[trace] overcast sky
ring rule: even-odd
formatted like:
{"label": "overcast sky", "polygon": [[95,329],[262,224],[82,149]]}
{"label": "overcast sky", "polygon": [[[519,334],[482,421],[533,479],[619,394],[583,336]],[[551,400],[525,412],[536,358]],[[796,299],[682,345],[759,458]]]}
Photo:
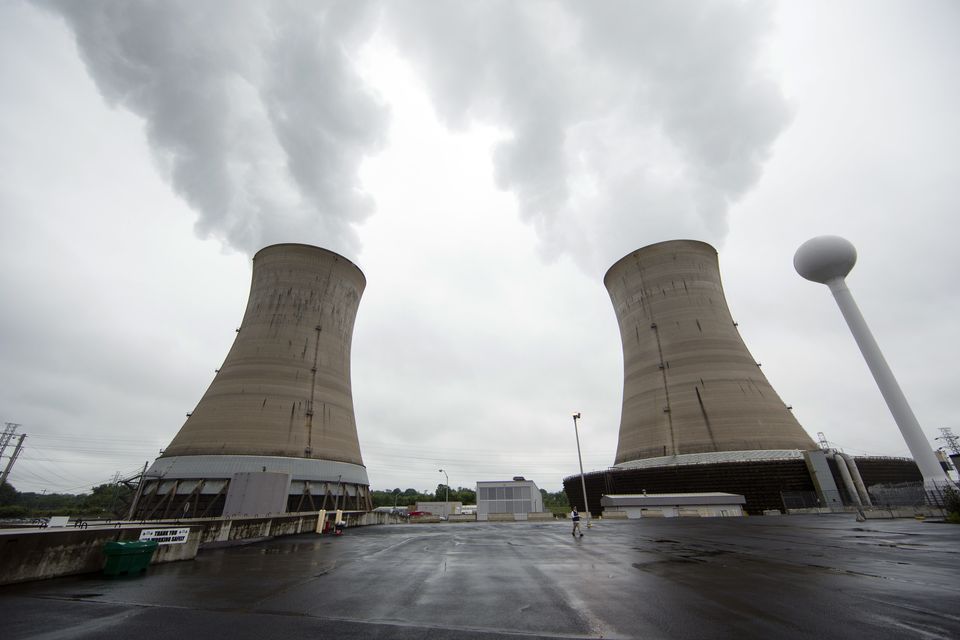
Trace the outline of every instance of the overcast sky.
{"label": "overcast sky", "polygon": [[960,206],[960,4],[948,1],[781,2],[343,2],[0,2],[0,417],[29,435],[10,480],[19,490],[78,491],[138,470],[170,442],[222,364],[246,306],[252,253],[273,242],[308,242],[339,252],[357,263],[368,278],[353,341],[353,389],[361,448],[373,489],[434,489],[447,470],[453,487],[521,475],[552,491],[578,469],[571,413],[580,411],[584,466],[591,471],[613,464],[619,424],[623,369],[618,327],[601,277],[627,252],[663,240],[694,237],[717,246],[728,303],[749,349],[809,434],[853,454],[908,456],[908,451],[826,287],[802,280],[791,268],[794,250],[812,236],[837,233],[853,241],[861,258],[847,280],[933,446],[940,427],[960,428],[956,416],[960,258],[955,248]]}

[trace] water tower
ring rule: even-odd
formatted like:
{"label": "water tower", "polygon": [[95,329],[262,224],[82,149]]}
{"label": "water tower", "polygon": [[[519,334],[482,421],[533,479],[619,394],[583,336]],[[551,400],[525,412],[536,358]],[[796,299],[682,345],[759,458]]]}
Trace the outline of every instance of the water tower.
{"label": "water tower", "polygon": [[794,265],[798,273],[805,279],[827,285],[831,291],[851,331],[924,479],[925,486],[930,490],[953,485],[937,459],[902,391],[864,319],[847,285],[845,279],[856,263],[857,255],[855,247],[846,239],[835,236],[821,236],[812,239],[800,246],[795,254]]}

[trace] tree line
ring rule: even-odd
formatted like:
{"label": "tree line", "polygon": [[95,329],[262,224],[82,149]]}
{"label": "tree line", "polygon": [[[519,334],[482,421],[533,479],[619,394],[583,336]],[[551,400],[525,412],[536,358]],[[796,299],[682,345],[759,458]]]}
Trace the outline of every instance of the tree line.
{"label": "tree line", "polygon": [[[395,488],[391,490],[371,490],[371,496],[374,507],[413,507],[419,502],[460,502],[464,505],[476,505],[476,491],[471,488],[459,487],[455,489],[440,483],[432,494],[429,490],[421,491],[411,488],[405,489]],[[550,511],[556,514],[564,514],[568,511],[570,506],[565,491],[551,492],[540,489],[545,511]]]}
{"label": "tree line", "polygon": [[10,484],[6,482],[0,485],[0,518],[30,518],[60,515],[69,515],[85,519],[117,519],[125,517],[132,499],[132,490],[124,485],[106,483],[93,488],[91,492],[82,494],[19,492]]}
{"label": "tree line", "polygon": [[[20,492],[7,482],[0,485],[0,518],[26,518],[68,515],[90,519],[119,519],[125,517],[133,496],[130,488],[124,485],[104,484],[94,487],[90,493],[79,494]],[[371,496],[374,507],[413,507],[418,502],[460,502],[464,505],[476,505],[476,491],[471,488],[460,487],[452,488],[440,483],[434,492],[413,489],[373,490]],[[540,489],[545,510],[560,514],[569,511],[569,502],[564,491],[550,492]]]}

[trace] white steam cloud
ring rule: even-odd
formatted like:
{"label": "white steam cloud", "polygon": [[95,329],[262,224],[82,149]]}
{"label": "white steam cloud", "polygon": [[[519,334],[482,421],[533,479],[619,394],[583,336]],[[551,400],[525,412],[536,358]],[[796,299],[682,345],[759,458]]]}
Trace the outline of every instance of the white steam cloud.
{"label": "white steam cloud", "polygon": [[501,1],[469,4],[435,3],[426,11],[410,12],[404,4],[389,4],[386,25],[424,73],[440,113],[453,125],[477,118],[493,121],[514,134],[495,151],[498,185],[516,192],[524,217],[534,223],[546,254],[570,251],[589,268],[601,267],[643,244],[678,237],[691,237],[720,242],[725,234],[727,208],[757,180],[772,143],[790,118],[779,88],[757,69],[757,55],[770,19],[765,4],[716,2],[521,2]]}
{"label": "white steam cloud", "polygon": [[361,190],[357,175],[361,161],[381,148],[389,126],[387,109],[359,77],[353,58],[373,34],[392,40],[420,73],[439,114],[450,126],[464,126],[477,119],[511,133],[495,149],[496,183],[517,196],[523,218],[535,226],[545,256],[571,251],[587,269],[597,269],[643,244],[680,236],[723,241],[728,207],[756,182],[771,145],[790,119],[780,89],[757,68],[758,51],[769,25],[768,7],[750,2],[577,2],[570,0],[455,2],[196,3],[107,1],[76,3],[63,0],[51,4],[69,23],[91,74],[106,99],[144,118],[151,144],[172,185],[199,214],[197,229],[249,252],[274,241],[306,241],[354,254],[359,247],[354,226],[372,211],[372,197]]}
{"label": "white steam cloud", "polygon": [[317,242],[335,250],[353,254],[359,245],[352,225],[373,211],[372,199],[358,189],[356,174],[361,158],[380,149],[388,120],[386,109],[359,79],[348,54],[368,38],[376,18],[364,2],[219,4],[186,0],[133,2],[106,0],[98,2],[53,2],[73,30],[89,72],[106,100],[143,117],[154,152],[175,190],[198,212],[197,231],[203,236],[212,235],[249,254],[271,242]]}

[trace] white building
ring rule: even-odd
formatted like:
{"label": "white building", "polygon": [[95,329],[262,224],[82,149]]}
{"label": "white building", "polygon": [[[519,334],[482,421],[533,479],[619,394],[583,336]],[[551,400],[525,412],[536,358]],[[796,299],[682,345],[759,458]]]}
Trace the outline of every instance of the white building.
{"label": "white building", "polygon": [[603,495],[601,501],[606,516],[611,517],[615,513],[625,513],[628,519],[647,517],[715,517],[742,516],[746,497],[736,494],[713,492],[709,493],[635,494]]}
{"label": "white building", "polygon": [[516,520],[525,520],[528,513],[538,513],[543,512],[543,501],[541,493],[535,483],[519,476],[510,481],[482,481],[477,483],[477,521],[483,521],[488,520],[491,514],[512,514]]}
{"label": "white building", "polygon": [[462,502],[458,501],[444,502],[417,502],[415,511],[429,513],[434,516],[445,517],[461,513]]}

